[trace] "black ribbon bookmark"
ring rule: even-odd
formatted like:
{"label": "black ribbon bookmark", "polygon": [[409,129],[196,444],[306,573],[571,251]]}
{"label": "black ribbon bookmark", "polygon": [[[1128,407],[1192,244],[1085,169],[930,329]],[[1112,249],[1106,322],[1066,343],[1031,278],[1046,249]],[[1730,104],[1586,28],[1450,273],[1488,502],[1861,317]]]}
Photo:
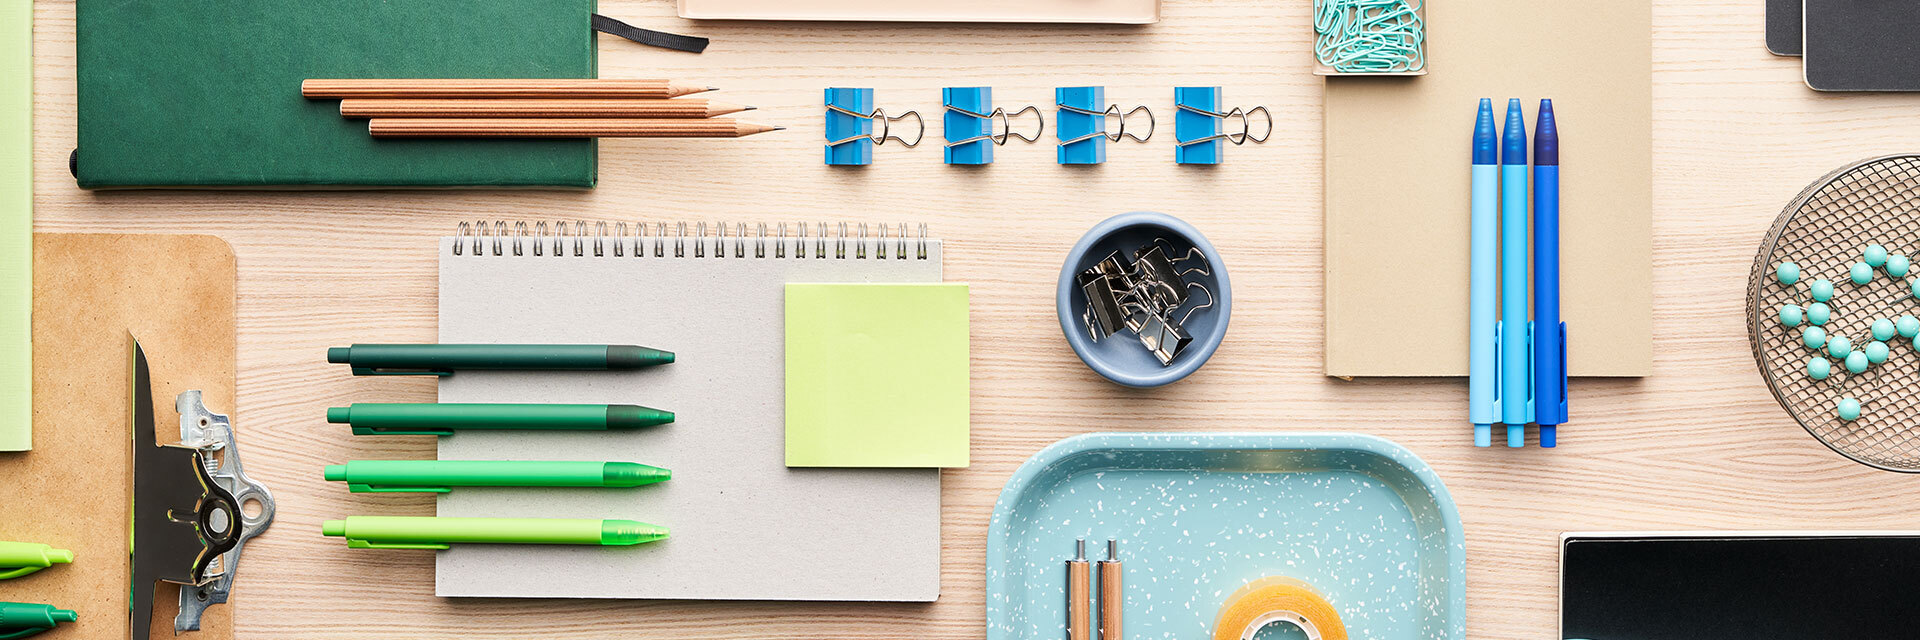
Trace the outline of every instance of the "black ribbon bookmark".
{"label": "black ribbon bookmark", "polygon": [[644,45],[694,53],[700,53],[709,45],[709,39],[668,33],[635,27],[622,21],[594,13],[591,17],[591,25],[594,30],[625,38]]}

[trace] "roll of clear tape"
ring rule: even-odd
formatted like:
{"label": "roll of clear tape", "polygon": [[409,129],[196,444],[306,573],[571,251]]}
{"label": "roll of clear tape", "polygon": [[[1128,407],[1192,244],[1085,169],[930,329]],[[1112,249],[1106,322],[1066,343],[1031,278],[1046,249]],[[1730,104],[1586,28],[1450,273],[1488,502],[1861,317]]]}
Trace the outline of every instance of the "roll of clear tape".
{"label": "roll of clear tape", "polygon": [[1273,576],[1254,581],[1235,591],[1223,605],[1214,625],[1213,640],[1252,640],[1261,629],[1274,624],[1287,624],[1301,629],[1310,640],[1347,640],[1348,636],[1337,609],[1307,583],[1287,577]]}

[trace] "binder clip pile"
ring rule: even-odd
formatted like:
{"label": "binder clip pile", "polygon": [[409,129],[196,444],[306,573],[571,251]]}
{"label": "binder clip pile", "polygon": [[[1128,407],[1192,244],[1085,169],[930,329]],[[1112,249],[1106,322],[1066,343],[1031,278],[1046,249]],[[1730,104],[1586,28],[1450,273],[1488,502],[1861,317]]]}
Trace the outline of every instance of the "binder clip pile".
{"label": "binder clip pile", "polygon": [[[1131,261],[1124,261],[1117,250],[1078,275],[1077,280],[1088,306],[1081,318],[1094,342],[1110,338],[1123,330],[1134,332],[1144,347],[1164,365],[1169,365],[1193,339],[1182,327],[1196,312],[1214,306],[1213,292],[1200,283],[1187,281],[1184,277],[1190,274],[1211,275],[1204,255],[1196,248],[1190,248],[1178,258],[1170,257],[1179,252],[1167,240],[1158,238],[1133,252]],[[1194,288],[1206,294],[1205,304],[1190,304],[1197,299],[1189,294]],[[1199,264],[1182,268],[1181,264],[1195,261]]]}

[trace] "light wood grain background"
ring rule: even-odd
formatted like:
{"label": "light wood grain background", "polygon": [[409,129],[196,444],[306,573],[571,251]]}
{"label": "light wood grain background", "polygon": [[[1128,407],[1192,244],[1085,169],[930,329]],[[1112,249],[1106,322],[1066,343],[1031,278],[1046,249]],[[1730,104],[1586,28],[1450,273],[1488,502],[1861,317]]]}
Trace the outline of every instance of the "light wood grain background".
{"label": "light wood grain background", "polygon": [[[1556,633],[1557,534],[1570,530],[1842,528],[1920,528],[1920,479],[1872,470],[1833,455],[1794,424],[1765,392],[1745,344],[1741,294],[1756,244],[1778,210],[1809,181],[1848,161],[1920,147],[1920,96],[1815,94],[1801,83],[1799,62],[1765,53],[1759,0],[1654,1],[1654,308],[1655,375],[1640,381],[1576,381],[1559,450],[1472,449],[1461,380],[1331,381],[1321,371],[1321,80],[1310,74],[1307,0],[1166,0],[1163,22],[1146,27],[693,23],[677,19],[668,0],[602,0],[601,11],[646,26],[713,37],[713,47],[697,57],[600,38],[602,77],[678,77],[724,87],[714,98],[761,106],[754,118],[792,129],[735,141],[604,141],[599,188],[588,192],[90,193],[76,189],[64,167],[74,140],[74,3],[37,2],[37,230],[213,233],[232,242],[239,259],[239,424],[251,474],[275,490],[280,512],[273,530],[250,546],[236,594],[241,638],[551,637],[556,638],[981,638],[984,543],[991,505],[1013,468],[1039,448],[1064,436],[1100,430],[1358,431],[1392,438],[1431,462],[1456,496],[1467,530],[1469,637],[1534,640]],[[355,513],[429,515],[431,498],[353,495],[320,479],[321,465],[354,459],[431,457],[427,438],[355,438],[323,421],[323,407],[351,402],[432,400],[431,381],[355,378],[323,361],[323,348],[356,342],[429,341],[435,337],[435,238],[471,218],[527,219],[926,222],[949,242],[948,277],[973,285],[974,466],[945,474],[942,598],[928,605],[440,600],[434,597],[429,554],[354,550],[317,534],[320,520]],[[1230,335],[1211,363],[1187,381],[1154,392],[1128,391],[1100,380],[1078,362],[1061,339],[1051,296],[1060,259],[1083,230],[1112,213],[1159,209],[1196,223],[1223,252],[1238,296]],[[919,149],[883,147],[867,170],[831,170],[820,163],[820,88],[875,85],[881,107],[937,116],[939,86],[992,85],[1002,105],[1046,104],[1055,85],[1104,84],[1113,102],[1150,104],[1168,127],[1149,144],[1115,144],[1104,167],[1060,168],[1050,144],[1006,146],[986,169],[943,167],[935,134]],[[1280,126],[1267,145],[1231,148],[1218,168],[1178,167],[1171,162],[1171,85],[1223,85],[1230,104],[1267,104]]]}

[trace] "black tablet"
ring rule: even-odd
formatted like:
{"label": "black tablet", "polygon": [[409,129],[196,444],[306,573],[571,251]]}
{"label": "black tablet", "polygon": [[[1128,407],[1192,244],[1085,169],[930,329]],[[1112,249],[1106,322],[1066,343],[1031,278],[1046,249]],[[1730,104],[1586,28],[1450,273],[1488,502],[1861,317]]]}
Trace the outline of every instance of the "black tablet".
{"label": "black tablet", "polygon": [[1920,626],[1920,533],[1796,533],[1566,534],[1561,541],[1561,638],[1589,640],[1716,640],[1864,638],[1913,638]]}

